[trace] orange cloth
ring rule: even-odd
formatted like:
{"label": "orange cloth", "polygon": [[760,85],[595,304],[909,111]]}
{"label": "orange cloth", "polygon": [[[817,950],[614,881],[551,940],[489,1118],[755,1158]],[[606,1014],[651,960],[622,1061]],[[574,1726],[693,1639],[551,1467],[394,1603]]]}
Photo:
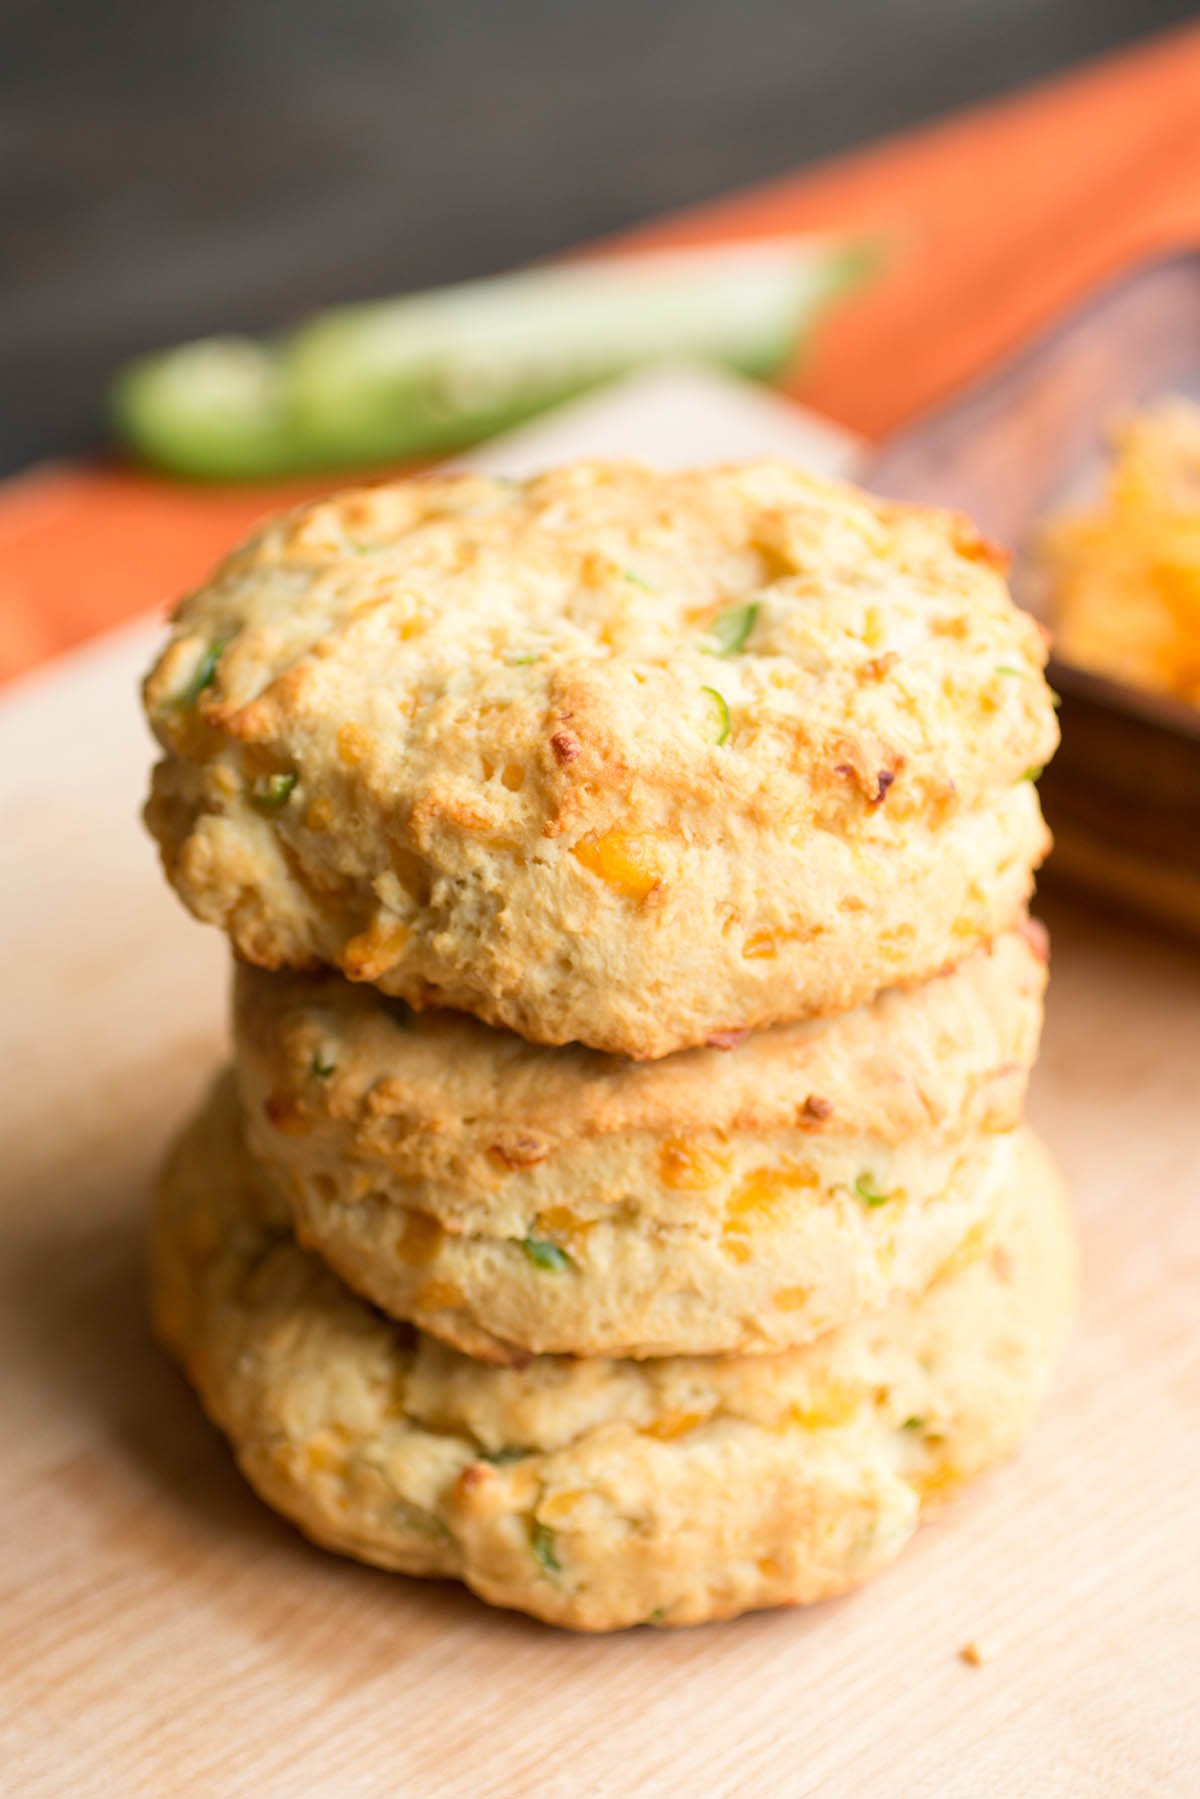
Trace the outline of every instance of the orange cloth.
{"label": "orange cloth", "polygon": [[[629,234],[621,245],[713,240],[812,229],[848,230],[882,236],[891,248],[884,273],[824,330],[814,362],[791,384],[808,404],[870,437],[879,436],[934,404],[981,371],[1105,277],[1154,253],[1200,244],[1200,27],[1191,26],[1041,87]],[[125,618],[171,600],[203,577],[215,559],[266,511],[332,483],[232,489],[194,488],[119,466],[79,464],[33,469],[0,492],[0,679],[10,676]]]}

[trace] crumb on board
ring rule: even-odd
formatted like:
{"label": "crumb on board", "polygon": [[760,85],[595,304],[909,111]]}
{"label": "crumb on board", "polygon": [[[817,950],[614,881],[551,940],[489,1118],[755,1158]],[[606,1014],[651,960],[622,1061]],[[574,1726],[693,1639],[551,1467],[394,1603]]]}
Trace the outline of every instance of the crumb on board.
{"label": "crumb on board", "polygon": [[984,1648],[976,1639],[971,1639],[959,1648],[958,1655],[960,1660],[965,1664],[974,1668],[982,1667],[988,1658]]}

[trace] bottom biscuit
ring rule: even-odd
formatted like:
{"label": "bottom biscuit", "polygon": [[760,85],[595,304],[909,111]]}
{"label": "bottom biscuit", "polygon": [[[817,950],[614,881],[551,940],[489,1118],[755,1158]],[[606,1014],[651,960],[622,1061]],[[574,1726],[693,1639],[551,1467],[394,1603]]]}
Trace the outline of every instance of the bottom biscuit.
{"label": "bottom biscuit", "polygon": [[764,1606],[820,1600],[856,1585],[896,1556],[928,1505],[1014,1450],[1047,1383],[1074,1309],[1075,1242],[1060,1184],[1035,1138],[1022,1132],[1012,1191],[952,1257],[928,1292],[788,1353],[751,1357],[673,1357],[650,1362],[535,1357],[522,1368],[485,1366],[375,1312],[289,1236],[286,1210],[244,1152],[231,1083],[224,1081],[175,1148],[158,1189],[151,1240],[154,1319],[259,1494],[322,1545],[407,1574],[459,1577],[485,1600],[580,1630],[608,1630],[643,1622],[684,1625]]}

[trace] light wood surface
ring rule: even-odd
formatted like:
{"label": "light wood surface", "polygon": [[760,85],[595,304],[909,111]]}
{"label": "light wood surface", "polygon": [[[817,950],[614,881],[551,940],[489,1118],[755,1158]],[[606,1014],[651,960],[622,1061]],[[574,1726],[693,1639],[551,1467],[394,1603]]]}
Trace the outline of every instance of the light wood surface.
{"label": "light wood surface", "polygon": [[[5,1049],[0,1097],[0,1383],[5,1431],[0,1474],[0,1788],[17,1794],[392,1794],[514,1799],[518,1795],[1165,1795],[1200,1789],[1196,1672],[1200,1657],[1200,1390],[1196,1291],[1200,1250],[1200,960],[1192,953],[1063,906],[1046,908],[1055,941],[1049,1026],[1032,1109],[1068,1171],[1078,1199],[1088,1271],[1084,1317],[1052,1401],[1025,1455],[925,1531],[891,1573],[846,1602],[693,1630],[581,1640],[487,1609],[459,1589],[374,1574],[314,1550],[257,1503],[146,1331],[141,1229],[147,1185],[164,1144],[222,1056],[225,960],[219,936],[190,922],[162,884],[134,815],[149,756],[133,693],[155,633],[140,625],[15,689],[0,713]],[[958,1656],[974,1640],[986,1659],[975,1669]]]}

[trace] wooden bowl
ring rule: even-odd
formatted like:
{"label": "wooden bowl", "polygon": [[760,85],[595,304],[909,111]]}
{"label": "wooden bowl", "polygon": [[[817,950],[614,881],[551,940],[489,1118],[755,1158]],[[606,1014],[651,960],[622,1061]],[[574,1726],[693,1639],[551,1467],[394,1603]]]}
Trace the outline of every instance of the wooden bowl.
{"label": "wooden bowl", "polygon": [[[1023,605],[1045,617],[1045,601],[1027,550],[1040,523],[1095,488],[1103,465],[1106,434],[1114,421],[1170,391],[1200,398],[1200,254],[1186,254],[1153,263],[1104,289],[986,381],[878,447],[862,476],[865,486],[892,497],[953,506],[966,510],[987,536],[1013,550],[1013,588]],[[1062,746],[1039,785],[1056,840],[1051,874],[1200,936],[1200,709],[1097,676],[1052,655],[1049,678],[1061,697]]]}

